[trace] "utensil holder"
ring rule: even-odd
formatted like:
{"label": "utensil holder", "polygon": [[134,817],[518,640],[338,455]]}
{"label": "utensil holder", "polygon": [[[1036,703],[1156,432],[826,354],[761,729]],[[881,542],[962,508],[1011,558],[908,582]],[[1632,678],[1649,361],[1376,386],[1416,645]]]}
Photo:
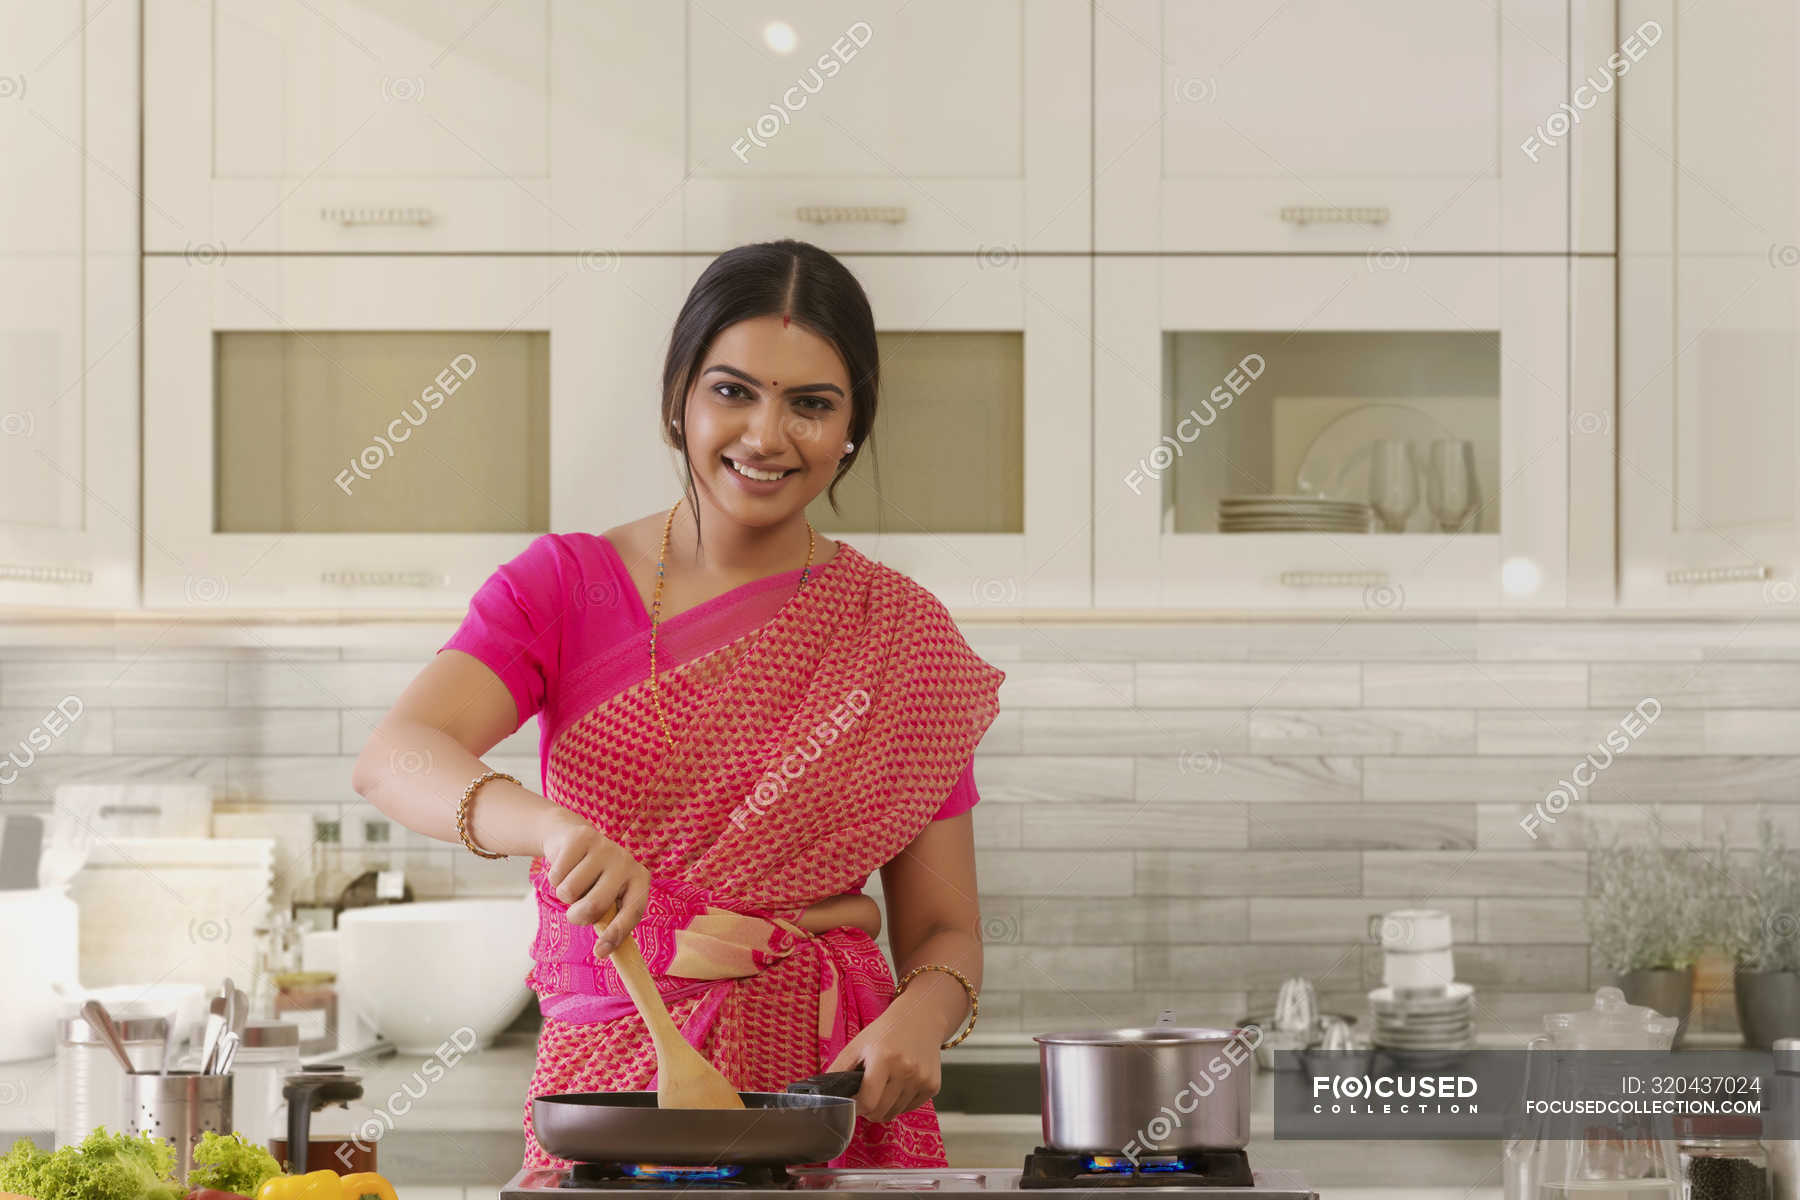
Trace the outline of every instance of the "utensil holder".
{"label": "utensil holder", "polygon": [[126,1132],[134,1134],[146,1131],[172,1145],[176,1151],[175,1177],[184,1183],[192,1165],[192,1152],[202,1133],[208,1130],[227,1135],[233,1131],[232,1075],[205,1075],[191,1070],[171,1071],[166,1074],[135,1073],[125,1076],[124,1091]]}

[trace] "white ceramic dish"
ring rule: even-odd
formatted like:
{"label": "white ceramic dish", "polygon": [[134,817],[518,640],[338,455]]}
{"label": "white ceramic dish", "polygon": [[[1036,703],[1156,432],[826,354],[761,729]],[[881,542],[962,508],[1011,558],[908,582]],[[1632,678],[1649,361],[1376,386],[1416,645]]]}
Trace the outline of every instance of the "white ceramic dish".
{"label": "white ceramic dish", "polygon": [[517,1017],[532,993],[524,982],[532,963],[530,948],[537,929],[536,898],[529,893],[518,897],[455,899],[349,909],[339,917],[340,1028],[348,1014],[361,1020],[406,1053],[431,1054],[462,1029],[470,1030],[476,1047],[486,1046]]}

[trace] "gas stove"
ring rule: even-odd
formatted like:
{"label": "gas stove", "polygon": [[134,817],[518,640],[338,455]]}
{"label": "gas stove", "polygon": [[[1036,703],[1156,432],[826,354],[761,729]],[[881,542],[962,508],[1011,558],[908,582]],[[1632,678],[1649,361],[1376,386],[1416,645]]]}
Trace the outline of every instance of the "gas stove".
{"label": "gas stove", "polygon": [[821,1197],[884,1197],[894,1192],[1013,1192],[1043,1188],[1124,1188],[1161,1193],[1182,1192],[1207,1197],[1253,1197],[1259,1200],[1318,1200],[1318,1194],[1305,1186],[1299,1171],[1251,1171],[1242,1151],[1141,1159],[1133,1168],[1127,1161],[1062,1154],[1039,1149],[1027,1158],[1024,1168],[955,1168],[849,1169],[734,1166],[653,1169],[629,1165],[576,1164],[572,1169],[521,1171],[499,1190],[498,1200],[570,1200],[602,1192],[631,1191],[671,1200],[693,1190],[719,1190],[750,1200],[770,1200],[781,1193],[808,1192]]}

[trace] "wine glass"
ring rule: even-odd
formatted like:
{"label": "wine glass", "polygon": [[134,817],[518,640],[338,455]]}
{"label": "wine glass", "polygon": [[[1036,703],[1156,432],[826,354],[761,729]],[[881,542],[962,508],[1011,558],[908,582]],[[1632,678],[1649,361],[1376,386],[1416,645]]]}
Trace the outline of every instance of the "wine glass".
{"label": "wine glass", "polygon": [[1467,440],[1437,439],[1431,443],[1429,454],[1429,472],[1427,482],[1427,503],[1442,532],[1450,533],[1459,531],[1475,505],[1473,445]]}
{"label": "wine glass", "polygon": [[1389,533],[1403,533],[1408,519],[1418,504],[1419,496],[1416,462],[1411,443],[1403,440],[1377,440],[1371,446],[1370,503],[1381,520],[1384,530]]}

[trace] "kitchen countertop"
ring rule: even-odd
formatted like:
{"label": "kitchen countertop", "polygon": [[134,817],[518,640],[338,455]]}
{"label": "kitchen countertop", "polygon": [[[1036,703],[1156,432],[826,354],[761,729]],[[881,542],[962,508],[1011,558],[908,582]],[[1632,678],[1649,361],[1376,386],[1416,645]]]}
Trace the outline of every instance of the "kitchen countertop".
{"label": "kitchen countertop", "polygon": [[[463,1055],[433,1082],[419,1070],[429,1056],[400,1054],[356,1064],[363,1072],[366,1102],[391,1111],[395,1180],[406,1200],[494,1200],[499,1187],[516,1169],[524,1095],[535,1062],[535,1034],[505,1034],[490,1047]],[[1271,1078],[1264,1072],[1257,1075],[1252,1122],[1251,1161],[1299,1169],[1323,1197],[1363,1200],[1387,1197],[1415,1200],[1498,1200],[1498,1145],[1452,1142],[1392,1143],[1378,1156],[1344,1152],[1348,1143],[1273,1141],[1271,1123]],[[940,1113],[952,1164],[1012,1165],[1041,1139],[1040,1116],[1032,1113]],[[0,1064],[0,1150],[18,1136],[32,1135],[48,1146],[54,1122],[54,1059]],[[960,1064],[1036,1062],[1036,1048],[1027,1035],[998,1033],[958,1048],[955,1059]],[[1382,1175],[1421,1186],[1374,1186]],[[471,1176],[492,1182],[454,1184]]]}

